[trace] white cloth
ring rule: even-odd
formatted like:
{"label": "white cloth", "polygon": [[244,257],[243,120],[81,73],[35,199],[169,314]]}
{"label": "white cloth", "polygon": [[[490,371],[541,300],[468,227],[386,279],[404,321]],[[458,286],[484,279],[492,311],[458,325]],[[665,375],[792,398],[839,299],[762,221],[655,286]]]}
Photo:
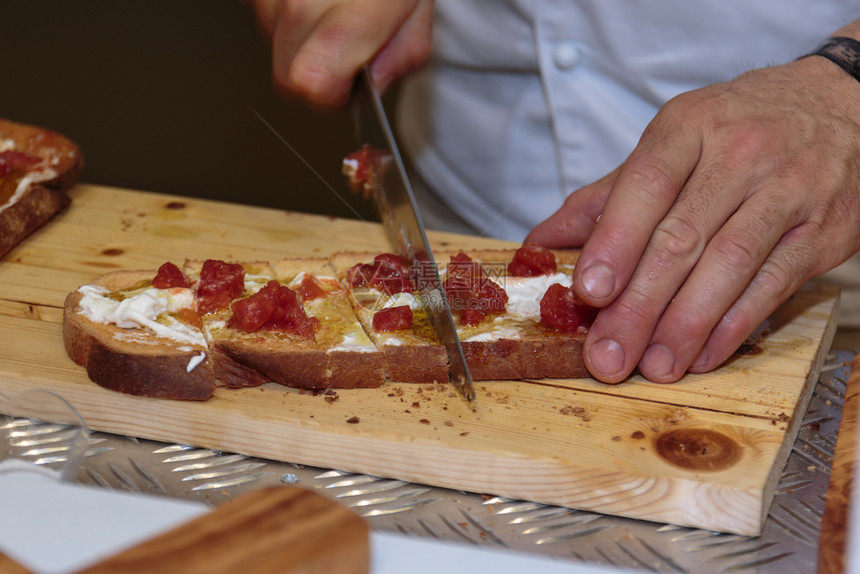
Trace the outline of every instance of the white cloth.
{"label": "white cloth", "polygon": [[843,25],[860,17],[857,1],[759,0],[661,0],[657,2],[620,0],[437,0],[432,59],[427,67],[403,82],[397,113],[400,142],[418,174],[419,201],[429,227],[520,241],[531,228],[554,212],[570,192],[605,175],[625,160],[656,111],[674,95],[712,83],[728,80],[749,69],[788,62],[809,52]]}

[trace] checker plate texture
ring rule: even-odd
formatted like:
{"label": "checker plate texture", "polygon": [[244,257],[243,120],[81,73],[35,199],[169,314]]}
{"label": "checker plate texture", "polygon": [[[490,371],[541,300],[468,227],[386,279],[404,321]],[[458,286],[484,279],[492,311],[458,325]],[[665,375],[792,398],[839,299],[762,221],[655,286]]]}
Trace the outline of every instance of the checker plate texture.
{"label": "checker plate texture", "polygon": [[543,554],[566,560],[617,566],[645,572],[697,573],[726,572],[790,574],[795,573],[815,574],[818,540],[852,352],[840,350],[828,356],[781,479],[762,536],[748,537],[665,525],[478,494],[455,491],[394,480],[253,458],[241,455],[94,432],[79,479],[82,483],[134,492],[202,501],[214,506],[258,488],[282,483],[297,484],[312,489],[358,512],[374,529]]}

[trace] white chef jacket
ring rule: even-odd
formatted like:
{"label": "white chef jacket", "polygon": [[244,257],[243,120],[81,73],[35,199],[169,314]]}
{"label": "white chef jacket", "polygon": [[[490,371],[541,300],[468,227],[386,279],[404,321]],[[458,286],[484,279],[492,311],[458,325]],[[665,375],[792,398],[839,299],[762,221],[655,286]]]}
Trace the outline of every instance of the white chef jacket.
{"label": "white chef jacket", "polygon": [[433,50],[430,64],[402,84],[396,113],[400,143],[414,168],[420,206],[428,227],[521,241],[529,230],[557,210],[568,194],[614,170],[634,148],[644,128],[664,103],[679,93],[732,78],[750,69],[789,62],[813,50],[840,27],[860,17],[860,5],[854,0],[436,0]]}

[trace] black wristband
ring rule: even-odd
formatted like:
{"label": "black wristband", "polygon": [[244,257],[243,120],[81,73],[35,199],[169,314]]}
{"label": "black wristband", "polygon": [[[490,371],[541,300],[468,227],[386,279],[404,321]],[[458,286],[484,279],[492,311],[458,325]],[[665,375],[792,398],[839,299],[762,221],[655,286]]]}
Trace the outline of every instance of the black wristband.
{"label": "black wristband", "polygon": [[821,56],[828,59],[838,65],[860,82],[860,42],[852,38],[842,37],[831,37],[815,51],[806,56]]}

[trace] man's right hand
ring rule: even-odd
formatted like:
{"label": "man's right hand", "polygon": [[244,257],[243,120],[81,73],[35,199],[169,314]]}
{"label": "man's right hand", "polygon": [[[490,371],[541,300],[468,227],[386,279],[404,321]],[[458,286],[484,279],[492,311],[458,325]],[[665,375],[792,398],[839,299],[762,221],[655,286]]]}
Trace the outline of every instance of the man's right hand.
{"label": "man's right hand", "polygon": [[376,84],[382,91],[392,81],[421,66],[429,59],[432,33],[433,0],[253,0],[260,24],[272,41],[273,59],[273,76],[276,87],[285,94],[299,97],[318,107],[336,107],[348,102],[355,76],[367,61]]}

